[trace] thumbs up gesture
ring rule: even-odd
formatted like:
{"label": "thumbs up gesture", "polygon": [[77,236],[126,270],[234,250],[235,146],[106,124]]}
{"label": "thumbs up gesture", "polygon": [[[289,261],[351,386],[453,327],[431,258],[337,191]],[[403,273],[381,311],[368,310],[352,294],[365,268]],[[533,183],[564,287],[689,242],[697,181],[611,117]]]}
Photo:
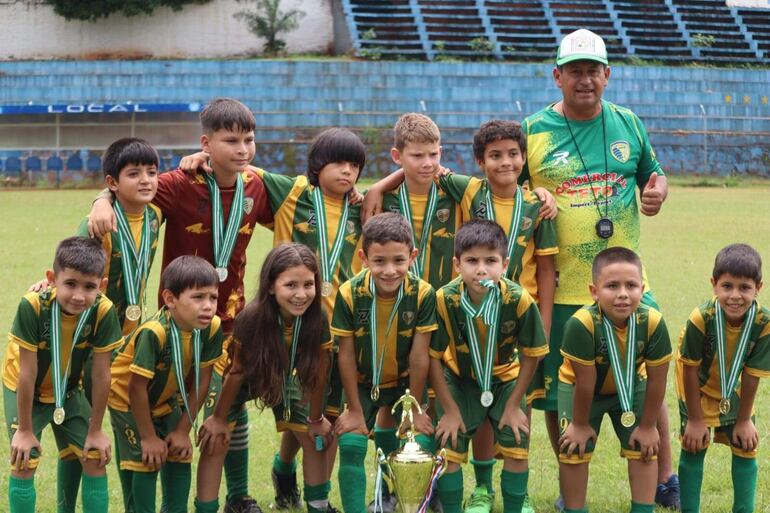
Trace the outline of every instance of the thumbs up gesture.
{"label": "thumbs up gesture", "polygon": [[649,178],[641,194],[641,205],[640,209],[643,214],[647,216],[654,216],[660,211],[662,204],[666,198],[667,194],[667,181],[665,176],[659,176],[654,172]]}

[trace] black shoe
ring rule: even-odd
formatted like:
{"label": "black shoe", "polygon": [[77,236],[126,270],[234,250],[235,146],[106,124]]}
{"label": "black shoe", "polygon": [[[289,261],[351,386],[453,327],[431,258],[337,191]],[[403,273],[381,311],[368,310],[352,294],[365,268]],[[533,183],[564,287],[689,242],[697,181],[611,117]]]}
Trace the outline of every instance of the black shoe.
{"label": "black shoe", "polygon": [[262,511],[255,499],[249,496],[246,496],[226,502],[222,513],[262,513]]}
{"label": "black shoe", "polygon": [[297,484],[296,472],[288,475],[277,474],[273,469],[271,473],[275,494],[275,508],[279,510],[287,510],[291,508],[298,508],[301,506],[300,497],[300,493]]}
{"label": "black shoe", "polygon": [[341,511],[334,507],[330,504],[328,504],[326,512],[329,513],[342,513]]}
{"label": "black shoe", "polygon": [[[382,512],[378,511],[377,513],[393,513],[396,511],[397,499],[395,494],[390,493],[387,483],[383,480],[381,489],[382,505]],[[367,507],[367,513],[375,513],[375,501],[371,501]]]}
{"label": "black shoe", "polygon": [[437,491],[434,489],[431,499],[429,503],[429,509],[436,513],[443,513],[443,507],[438,495]]}

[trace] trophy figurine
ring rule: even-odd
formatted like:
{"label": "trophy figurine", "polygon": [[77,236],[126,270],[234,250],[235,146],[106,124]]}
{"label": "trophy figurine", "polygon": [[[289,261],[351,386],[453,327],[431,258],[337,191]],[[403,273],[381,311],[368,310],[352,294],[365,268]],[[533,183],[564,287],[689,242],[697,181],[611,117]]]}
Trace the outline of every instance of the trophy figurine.
{"label": "trophy figurine", "polygon": [[[398,509],[400,513],[423,513],[427,510],[436,482],[443,472],[445,467],[445,449],[435,457],[421,448],[415,440],[415,432],[413,420],[413,406],[422,415],[422,409],[408,388],[405,393],[393,406],[392,414],[400,404],[402,408],[400,430],[409,419],[409,428],[407,432],[407,442],[399,449],[386,456],[381,449],[377,449],[378,468],[385,467],[386,471],[382,475],[398,499]],[[381,475],[378,471],[378,481]]]}

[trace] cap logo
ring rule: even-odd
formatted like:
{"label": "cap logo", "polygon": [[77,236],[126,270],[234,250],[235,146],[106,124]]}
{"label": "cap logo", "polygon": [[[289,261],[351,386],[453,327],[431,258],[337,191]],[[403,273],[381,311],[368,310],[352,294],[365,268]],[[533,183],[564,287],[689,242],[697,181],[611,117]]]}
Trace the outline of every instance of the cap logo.
{"label": "cap logo", "polygon": [[571,51],[574,53],[582,53],[587,51],[594,52],[595,50],[595,40],[590,38],[584,37],[575,37],[571,42]]}

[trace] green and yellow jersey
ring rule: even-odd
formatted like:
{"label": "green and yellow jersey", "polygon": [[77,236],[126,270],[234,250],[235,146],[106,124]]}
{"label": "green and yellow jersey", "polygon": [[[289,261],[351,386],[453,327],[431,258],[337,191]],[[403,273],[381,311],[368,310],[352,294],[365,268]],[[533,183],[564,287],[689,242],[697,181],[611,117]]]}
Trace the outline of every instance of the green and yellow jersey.
{"label": "green and yellow jersey", "polygon": [[[51,308],[56,300],[56,288],[40,292],[30,292],[23,297],[19,304],[8,339],[8,344],[3,365],[3,381],[5,386],[12,391],[16,391],[20,370],[19,349],[23,348],[37,354],[37,374],[34,390],[34,400],[44,403],[54,403],[54,395],[51,364]],[[66,387],[67,393],[80,386],[84,365],[91,351],[99,353],[108,352],[119,347],[123,340],[121,329],[113,304],[106,296],[99,294],[95,302],[96,307],[81,332],[80,337],[73,347],[73,338],[78,316],[61,313],[60,351],[62,371],[70,365],[70,372]]]}
{"label": "green and yellow jersey", "polygon": [[[528,190],[522,188],[522,198],[523,202],[516,247],[508,266],[507,277],[523,286],[534,299],[538,300],[535,256],[555,255],[559,253],[554,220],[543,219],[539,212],[542,204],[535,194]],[[486,196],[489,189],[487,180],[463,175],[452,174],[438,178],[439,185],[460,207],[463,220],[487,218],[487,207]],[[509,238],[515,203],[515,198],[501,198],[489,192],[494,210],[494,217]]]}
{"label": "green and yellow jersey", "polygon": [[[425,247],[425,261],[423,273],[420,277],[437,290],[453,279],[456,274],[454,270],[453,260],[454,250],[454,237],[457,229],[462,223],[462,218],[454,200],[445,192],[439,189],[438,194],[435,213],[429,221],[431,223],[427,241],[419,240],[422,235],[425,219],[425,213],[428,202],[428,195],[408,193],[413,225],[413,231],[417,238],[414,242],[416,247]],[[398,213],[404,215],[401,210],[399,198],[402,185],[386,193],[383,198],[383,211]]]}
{"label": "green and yellow jersey", "polygon": [[[114,233],[108,232],[101,240],[107,259],[104,275],[108,280],[106,288],[104,292],[115,306],[122,329],[124,335],[128,335],[139,325],[139,320],[133,321],[126,318],[125,314],[128,304],[126,300],[122,262],[122,255],[119,244],[113,242]],[[157,249],[160,227],[163,221],[160,209],[153,204],[149,204],[147,210],[150,221],[150,251],[147,274],[148,275]],[[135,247],[139,249],[144,219],[144,214],[132,214],[126,213],[126,218],[134,240]],[[84,219],[77,231],[78,236],[89,237],[87,224],[88,220]],[[146,279],[139,292],[140,301],[144,303]]]}
{"label": "green and yellow jersey", "polygon": [[[399,380],[408,376],[409,358],[414,333],[428,333],[437,330],[435,291],[428,283],[409,273],[405,279],[403,286],[403,296],[393,320],[392,326],[387,326],[395,303],[395,298],[391,299],[376,298],[377,333],[378,351],[384,351],[380,387],[385,389],[396,387]],[[357,361],[358,383],[371,385],[373,375],[372,362],[372,346],[370,321],[373,293],[369,288],[370,271],[364,270],[340,287],[335,306],[331,329],[332,336],[353,337]]]}
{"label": "green and yellow jersey", "polygon": [[[149,379],[148,396],[152,417],[163,416],[171,412],[176,401],[179,390],[171,352],[170,327],[170,312],[164,307],[150,319],[138,327],[123,345],[115,357],[111,368],[112,384],[108,401],[108,406],[113,409],[127,413],[131,409],[128,391],[129,380],[132,373]],[[201,352],[201,368],[211,367],[222,354],[223,335],[220,317],[214,316],[210,325],[200,332]],[[185,378],[193,366],[192,332],[180,331]],[[201,391],[201,399],[205,399],[206,391]]]}
{"label": "green and yellow jersey", "polygon": [[[574,141],[563,116],[552,105],[526,118],[521,126],[527,135],[527,158],[521,180],[529,180],[531,188],[543,187],[552,193],[556,200],[559,212],[556,225],[558,243],[560,250],[556,257],[556,269],[560,276],[554,299],[555,304],[585,305],[592,302],[587,286],[591,281],[591,267],[593,259],[598,252],[612,246],[626,247],[638,252],[640,229],[636,189],[642,189],[652,174],[663,174],[642,122],[632,111],[602,100],[603,115],[587,121],[569,121]],[[608,239],[599,239],[594,225],[605,215],[614,223],[614,234]]]}
{"label": "green and yellow jersey", "polygon": [[[576,377],[571,362],[587,365],[595,365],[597,374],[594,395],[616,395],[617,391],[603,327],[603,315],[595,302],[578,310],[566,323],[561,353],[564,358],[559,371],[559,381],[574,385]],[[641,303],[634,313],[637,322],[636,335],[636,374],[639,379],[646,379],[646,368],[665,364],[673,358],[671,346],[667,328],[660,312]],[[628,326],[620,328],[613,325],[620,361],[625,362],[628,344],[627,337]]]}
{"label": "green and yellow jersey", "polygon": [[[501,304],[493,369],[493,382],[507,382],[518,378],[520,366],[519,354],[534,357],[544,356],[549,351],[544,330],[537,305],[532,297],[523,287],[503,277],[499,283],[502,303]],[[474,372],[469,345],[468,324],[460,301],[465,289],[462,278],[458,277],[438,291],[436,300],[439,325],[438,329],[433,335],[431,343],[430,356],[435,359],[442,360],[451,372],[460,377],[478,379]],[[475,320],[481,356],[486,354],[487,328],[480,317]]]}

